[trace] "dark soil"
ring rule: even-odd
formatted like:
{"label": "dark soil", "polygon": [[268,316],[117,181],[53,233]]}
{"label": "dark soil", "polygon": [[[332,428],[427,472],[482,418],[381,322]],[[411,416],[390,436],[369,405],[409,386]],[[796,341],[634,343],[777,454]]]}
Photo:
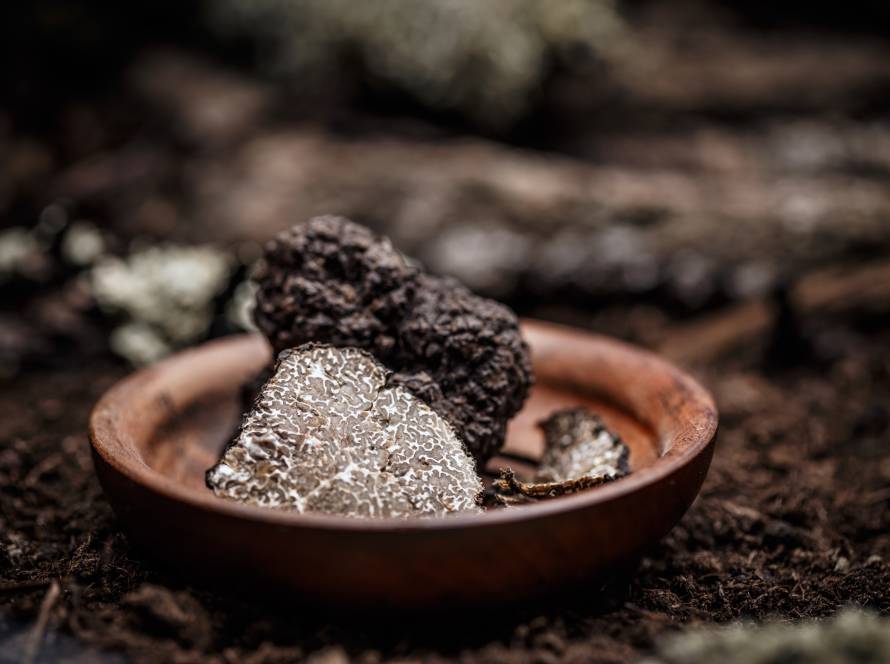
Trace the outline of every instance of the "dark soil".
{"label": "dark soil", "polygon": [[457,633],[427,624],[352,624],[316,618],[314,608],[295,604],[285,607],[230,597],[159,569],[128,544],[100,491],[92,471],[85,428],[89,409],[99,394],[126,370],[108,362],[32,372],[0,390],[2,410],[0,466],[0,594],[6,618],[31,624],[54,582],[62,592],[48,611],[50,628],[69,632],[84,644],[122,650],[136,661],[284,661],[333,646],[329,661],[340,661],[341,651],[364,662],[403,657],[473,661],[635,661],[665,631],[690,623],[748,618],[825,616],[850,603],[890,612],[890,458],[890,359],[885,351],[890,337],[885,325],[848,320],[831,325],[835,360],[764,373],[759,360],[767,338],[708,367],[701,375],[717,394],[722,418],[718,452],[701,496],[676,529],[627,576],[618,576],[593,593],[517,608],[471,626],[455,623]]}

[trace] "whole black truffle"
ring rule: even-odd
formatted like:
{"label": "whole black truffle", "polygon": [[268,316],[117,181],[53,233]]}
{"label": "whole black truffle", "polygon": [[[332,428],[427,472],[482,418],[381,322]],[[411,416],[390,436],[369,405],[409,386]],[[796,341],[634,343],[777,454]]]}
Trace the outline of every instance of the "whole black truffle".
{"label": "whole black truffle", "polygon": [[404,386],[448,420],[481,465],[503,445],[507,421],[521,408],[533,380],[528,348],[520,335],[517,317],[507,307],[474,294],[454,280],[422,273],[393,248],[389,241],[344,218],[319,217],[285,232],[269,243],[256,278],[258,285],[256,321],[277,352],[311,341],[366,349],[395,373],[389,383]]}
{"label": "whole black truffle", "polygon": [[255,322],[271,343],[276,353],[309,341],[317,341],[342,346],[355,346],[370,350],[382,360],[395,349],[399,323],[410,313],[419,270],[407,263],[386,238],[375,235],[368,229],[341,217],[322,216],[283,232],[267,244],[255,278],[259,286],[256,298]]}

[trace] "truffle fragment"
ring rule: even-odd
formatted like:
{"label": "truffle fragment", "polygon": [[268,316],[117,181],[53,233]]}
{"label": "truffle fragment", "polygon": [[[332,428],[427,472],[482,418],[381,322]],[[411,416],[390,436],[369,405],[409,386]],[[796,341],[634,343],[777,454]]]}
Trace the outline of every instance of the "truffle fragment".
{"label": "truffle fragment", "polygon": [[390,382],[408,389],[451,422],[479,464],[490,458],[503,444],[507,421],[521,408],[533,380],[528,348],[520,335],[517,317],[507,307],[475,295],[454,280],[427,275],[407,262],[392,246],[389,241],[346,219],[328,216],[314,218],[281,234],[268,245],[256,278],[258,284],[256,322],[278,351],[312,341],[366,349],[395,373]]}
{"label": "truffle fragment", "polygon": [[625,476],[630,473],[629,460],[629,448],[619,437],[607,429],[596,414],[584,408],[579,407],[554,413],[539,425],[544,433],[546,448],[533,482],[518,481],[511,469],[503,470],[499,479],[495,481],[494,486],[506,503],[519,502],[529,498],[550,498],[592,488]]}
{"label": "truffle fragment", "polygon": [[537,482],[559,482],[583,477],[617,479],[629,474],[629,448],[618,436],[607,429],[600,418],[588,409],[579,407],[556,412],[539,424],[544,433],[546,450],[542,458],[536,478]]}
{"label": "truffle fragment", "polygon": [[207,485],[218,495],[261,506],[362,517],[439,516],[454,512],[480,510],[476,500],[483,490],[472,459],[447,421],[403,387],[386,384],[390,373],[367,353],[358,349],[309,344],[280,353],[274,374],[261,390],[251,411],[246,415],[237,438],[207,475]]}

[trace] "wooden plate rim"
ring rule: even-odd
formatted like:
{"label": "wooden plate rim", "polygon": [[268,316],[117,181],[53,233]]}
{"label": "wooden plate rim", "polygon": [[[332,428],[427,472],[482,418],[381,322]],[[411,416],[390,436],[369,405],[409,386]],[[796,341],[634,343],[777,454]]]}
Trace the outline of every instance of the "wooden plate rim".
{"label": "wooden plate rim", "polygon": [[302,514],[248,505],[226,500],[179,484],[130,455],[116,453],[116,449],[127,449],[123,434],[116,425],[115,413],[126,409],[129,395],[154,381],[175,363],[197,360],[201,355],[223,346],[265,344],[258,334],[244,334],[212,341],[174,355],[152,366],[135,372],[112,386],[98,401],[90,416],[89,436],[94,452],[103,463],[118,474],[168,499],[184,503],[194,508],[241,520],[264,523],[276,527],[331,530],[360,533],[401,533],[464,530],[538,520],[588,509],[593,506],[617,500],[661,481],[690,463],[708,450],[716,434],[718,418],[713,398],[695,379],[655,354],[615,339],[555,324],[524,319],[523,332],[539,335],[555,335],[577,339],[583,336],[586,343],[599,345],[615,356],[651,366],[653,372],[664,372],[685,394],[685,417],[673,434],[681,443],[682,449],[673,448],[652,464],[619,481],[588,491],[515,508],[437,518],[400,519],[396,518],[360,519],[335,515]]}

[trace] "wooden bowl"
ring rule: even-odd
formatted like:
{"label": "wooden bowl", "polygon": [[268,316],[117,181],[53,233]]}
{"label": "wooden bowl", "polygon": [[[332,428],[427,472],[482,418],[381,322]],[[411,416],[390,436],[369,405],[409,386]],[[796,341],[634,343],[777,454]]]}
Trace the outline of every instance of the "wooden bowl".
{"label": "wooden bowl", "polygon": [[543,441],[536,422],[558,408],[580,404],[591,406],[630,445],[633,473],[624,479],[584,492],[531,505],[437,519],[371,520],[288,512],[250,506],[214,496],[204,485],[204,474],[234,432],[240,418],[240,387],[270,361],[270,350],[256,334],[230,337],[186,351],[122,380],[105,394],[92,413],[90,434],[96,470],[107,497],[131,536],[151,553],[179,568],[228,586],[283,589],[328,605],[413,608],[512,601],[585,581],[634,560],[678,522],[700,489],[712,456],[717,414],[711,397],[695,380],[655,355],[614,340],[555,325],[528,321],[522,325],[533,355],[537,383],[522,413],[510,425],[505,455],[489,464],[518,466],[541,455]]}

